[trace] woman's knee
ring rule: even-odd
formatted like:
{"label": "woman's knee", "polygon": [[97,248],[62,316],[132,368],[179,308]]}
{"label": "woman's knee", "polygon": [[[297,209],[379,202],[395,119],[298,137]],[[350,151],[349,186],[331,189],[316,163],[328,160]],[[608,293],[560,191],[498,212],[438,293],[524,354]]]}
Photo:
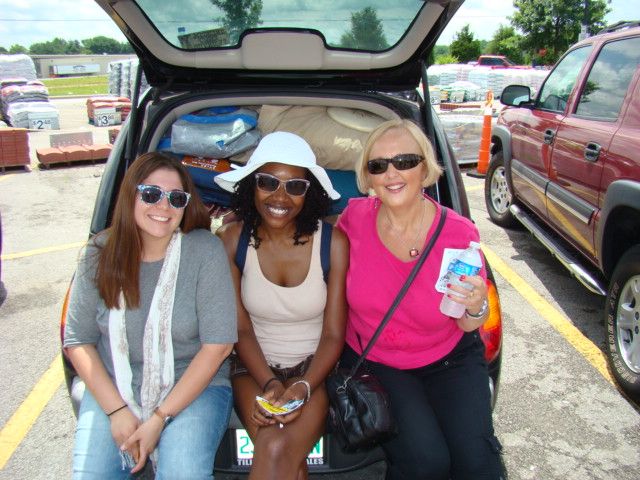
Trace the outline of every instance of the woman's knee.
{"label": "woman's knee", "polygon": [[428,452],[424,451],[420,457],[414,457],[413,459],[388,457],[387,462],[387,480],[449,480],[450,460],[448,455],[445,451],[435,452]]}
{"label": "woman's knee", "polygon": [[123,463],[120,453],[111,434],[110,421],[89,391],[87,389],[81,404],[76,430],[73,452],[73,478],[85,480],[112,479],[129,478],[129,471]]}
{"label": "woman's knee", "polygon": [[197,479],[212,478],[213,464],[217,450],[228,424],[232,401],[230,387],[209,387],[193,402],[172,420],[162,433],[158,447],[157,479],[173,479],[190,478]]}
{"label": "woman's knee", "polygon": [[469,442],[469,447],[464,453],[457,455],[453,462],[451,476],[452,480],[498,480],[502,479],[504,474],[502,466],[501,455],[502,447],[495,435],[484,438],[480,438],[477,442]]}
{"label": "woman's knee", "polygon": [[276,463],[283,461],[290,462],[290,441],[286,435],[270,435],[258,439],[254,446],[255,456],[264,458]]}

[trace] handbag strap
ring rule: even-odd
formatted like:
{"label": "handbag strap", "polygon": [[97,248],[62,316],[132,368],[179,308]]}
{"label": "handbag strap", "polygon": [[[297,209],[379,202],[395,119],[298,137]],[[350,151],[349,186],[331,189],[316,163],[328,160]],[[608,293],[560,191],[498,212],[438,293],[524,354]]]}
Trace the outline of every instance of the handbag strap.
{"label": "handbag strap", "polygon": [[348,378],[352,377],[358,369],[375,343],[394,312],[405,295],[420,269],[424,263],[430,251],[434,245],[443,227],[447,214],[447,207],[442,206],[441,215],[435,230],[423,252],[413,268],[404,284],[370,340],[355,364],[349,373]]}

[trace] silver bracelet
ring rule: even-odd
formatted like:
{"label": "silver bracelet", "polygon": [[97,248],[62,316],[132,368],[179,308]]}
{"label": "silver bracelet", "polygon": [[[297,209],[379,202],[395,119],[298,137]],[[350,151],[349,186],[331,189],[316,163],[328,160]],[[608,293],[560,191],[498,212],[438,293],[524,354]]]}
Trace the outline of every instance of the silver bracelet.
{"label": "silver bracelet", "polygon": [[467,309],[466,311],[466,315],[471,318],[474,319],[479,319],[483,317],[487,314],[489,307],[487,299],[484,299],[483,303],[479,312],[475,314],[470,313]]}
{"label": "silver bracelet", "polygon": [[293,383],[291,386],[292,387],[298,384],[304,384],[307,390],[307,392],[305,402],[306,404],[309,400],[311,395],[311,387],[308,381],[304,380],[299,380]]}

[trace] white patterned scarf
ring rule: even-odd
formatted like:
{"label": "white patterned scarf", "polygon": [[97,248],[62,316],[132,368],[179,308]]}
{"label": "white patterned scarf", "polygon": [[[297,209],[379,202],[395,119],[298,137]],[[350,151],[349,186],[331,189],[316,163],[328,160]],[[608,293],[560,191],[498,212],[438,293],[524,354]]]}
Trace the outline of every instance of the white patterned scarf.
{"label": "white patterned scarf", "polygon": [[141,390],[141,406],[136,403],[132,388],[132,373],[129,357],[129,348],[126,332],[125,311],[126,307],[123,294],[120,294],[120,309],[110,309],[109,322],[110,348],[113,360],[116,383],[119,393],[132,411],[143,422],[150,418],[154,410],[168,394],[174,385],[174,360],[171,331],[173,307],[180,261],[182,233],[177,229],[169,242],[158,281],[154,293],[144,331],[143,344],[143,376]]}

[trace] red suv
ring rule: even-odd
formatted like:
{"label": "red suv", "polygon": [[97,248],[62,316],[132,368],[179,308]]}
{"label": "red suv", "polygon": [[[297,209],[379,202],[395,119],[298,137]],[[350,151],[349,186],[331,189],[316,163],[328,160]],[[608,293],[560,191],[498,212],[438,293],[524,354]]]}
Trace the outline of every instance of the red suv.
{"label": "red suv", "polygon": [[512,85],[503,90],[501,101],[508,106],[500,115],[492,133],[492,156],[485,181],[485,199],[488,212],[493,222],[505,228],[522,223],[590,290],[607,297],[604,313],[607,350],[612,372],[622,388],[636,401],[640,400],[640,22],[621,22],[572,46],[557,63],[534,99],[528,86]]}

